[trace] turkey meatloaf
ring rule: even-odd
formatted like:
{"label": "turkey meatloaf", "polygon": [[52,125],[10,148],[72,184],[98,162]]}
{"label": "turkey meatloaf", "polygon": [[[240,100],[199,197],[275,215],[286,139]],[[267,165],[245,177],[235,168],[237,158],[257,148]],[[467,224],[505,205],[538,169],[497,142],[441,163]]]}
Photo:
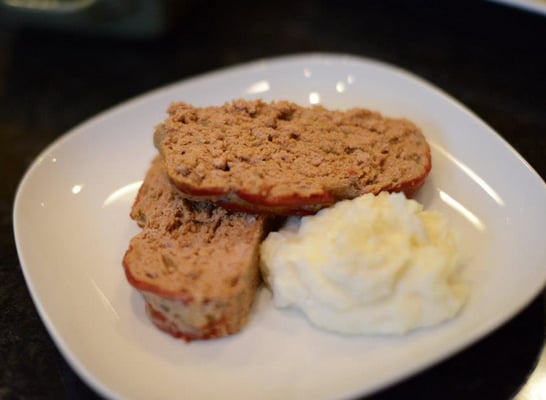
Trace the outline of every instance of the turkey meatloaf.
{"label": "turkey meatloaf", "polygon": [[408,120],[388,118],[376,112],[358,108],[342,111],[332,111],[319,106],[303,107],[287,101],[272,102],[236,100],[221,106],[197,107],[181,102],[169,106],[167,119],[155,129],[154,143],[165,159],[167,172],[173,183],[186,195],[197,200],[211,200],[231,209],[276,214],[311,214],[342,199],[353,198],[365,193],[377,193],[384,191],[412,193],[423,183],[431,168],[430,148],[420,129]]}
{"label": "turkey meatloaf", "polygon": [[181,337],[187,340],[215,338],[235,333],[245,324],[260,280],[258,263],[259,245],[265,232],[266,217],[229,211],[208,202],[192,202],[183,197],[170,182],[165,172],[162,159],[158,157],[153,162],[143,182],[131,211],[131,216],[144,229],[131,240],[123,260],[126,276],[131,285],[141,292],[146,302],[147,313],[156,326],[176,337]]}

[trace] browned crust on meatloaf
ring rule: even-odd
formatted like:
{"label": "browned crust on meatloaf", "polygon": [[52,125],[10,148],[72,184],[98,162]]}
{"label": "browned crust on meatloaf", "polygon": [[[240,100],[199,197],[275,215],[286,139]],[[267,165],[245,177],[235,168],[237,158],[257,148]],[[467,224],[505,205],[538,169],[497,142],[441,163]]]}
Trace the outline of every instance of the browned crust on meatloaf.
{"label": "browned crust on meatloaf", "polygon": [[185,103],[174,103],[169,107],[167,119],[156,128],[154,141],[166,161],[167,172],[174,184],[188,197],[198,200],[206,199],[214,201],[228,208],[257,212],[281,214],[310,214],[341,199],[353,198],[365,193],[377,193],[384,191],[412,193],[423,183],[431,168],[430,148],[420,130],[410,121],[385,117],[378,113],[359,108],[342,111],[331,111],[320,106],[302,107],[287,101],[271,102],[237,100],[220,106],[195,107]]}
{"label": "browned crust on meatloaf", "polygon": [[223,336],[239,331],[246,321],[260,280],[258,263],[259,245],[265,233],[265,217],[231,212],[207,202],[193,202],[185,199],[171,183],[165,173],[162,159],[157,157],[148,171],[131,211],[131,217],[144,229],[131,239],[123,264],[128,282],[143,294],[147,304],[148,315],[157,326],[177,337],[188,339],[202,339]]}

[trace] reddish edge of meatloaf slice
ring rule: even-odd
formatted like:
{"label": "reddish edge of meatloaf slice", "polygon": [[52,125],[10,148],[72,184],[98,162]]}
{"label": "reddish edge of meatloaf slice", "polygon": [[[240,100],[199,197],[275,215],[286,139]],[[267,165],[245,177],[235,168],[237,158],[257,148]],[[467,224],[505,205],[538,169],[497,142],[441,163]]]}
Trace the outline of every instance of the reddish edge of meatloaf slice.
{"label": "reddish edge of meatloaf slice", "polygon": [[196,200],[211,200],[227,208],[253,212],[288,215],[313,213],[342,199],[353,198],[365,193],[377,193],[381,191],[404,192],[409,195],[423,183],[431,168],[431,157],[429,145],[420,130],[412,123],[403,119],[387,118],[378,113],[362,109],[352,109],[345,111],[331,111],[320,106],[304,107],[285,101],[266,103],[259,100],[253,101],[238,100],[219,106],[198,108],[185,103],[175,103],[170,106],[167,119],[155,129],[154,143],[164,157],[168,175],[176,186],[189,197]]}
{"label": "reddish edge of meatloaf slice", "polygon": [[259,245],[265,232],[265,217],[228,211],[207,202],[193,202],[184,198],[170,182],[164,170],[163,161],[157,157],[148,171],[131,211],[131,216],[144,229],[131,240],[123,260],[126,276],[131,285],[141,292],[146,302],[147,313],[156,326],[176,337],[181,337],[187,340],[216,338],[238,332],[246,322],[260,280],[258,263]]}

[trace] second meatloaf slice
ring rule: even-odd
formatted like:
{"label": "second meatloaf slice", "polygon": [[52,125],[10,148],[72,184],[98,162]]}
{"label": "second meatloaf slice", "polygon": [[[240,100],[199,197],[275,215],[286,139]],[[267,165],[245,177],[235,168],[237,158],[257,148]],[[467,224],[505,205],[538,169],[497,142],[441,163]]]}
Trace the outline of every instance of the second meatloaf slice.
{"label": "second meatloaf slice", "polygon": [[164,157],[168,174],[179,189],[193,199],[207,199],[233,209],[276,214],[304,214],[313,213],[342,199],[353,198],[365,193],[376,193],[386,191],[411,193],[422,184],[431,168],[430,147],[421,132],[413,123],[403,119],[387,118],[378,113],[362,109],[339,111],[328,110],[320,106],[304,107],[286,101],[272,102],[238,100],[221,106],[195,107],[185,103],[171,104],[168,117],[155,131],[155,143]]}
{"label": "second meatloaf slice", "polygon": [[143,294],[146,303],[147,313],[156,326],[176,337],[182,337],[188,340],[214,338],[238,332],[246,322],[259,283],[258,248],[264,234],[265,218],[261,216],[231,212],[207,202],[193,202],[184,198],[170,182],[165,172],[162,160],[158,157],[151,166],[140,189],[130,215],[144,229],[131,240],[123,260],[123,264],[128,281]]}

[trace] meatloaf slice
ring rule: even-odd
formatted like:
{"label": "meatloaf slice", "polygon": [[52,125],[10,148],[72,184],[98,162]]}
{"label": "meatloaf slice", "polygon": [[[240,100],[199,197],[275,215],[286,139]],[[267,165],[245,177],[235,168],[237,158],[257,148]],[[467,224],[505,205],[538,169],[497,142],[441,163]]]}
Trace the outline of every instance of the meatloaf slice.
{"label": "meatloaf slice", "polygon": [[310,214],[341,199],[353,198],[365,193],[377,193],[381,191],[404,192],[409,195],[423,183],[431,168],[430,148],[421,131],[410,121],[385,117],[378,113],[363,109],[352,109],[345,111],[331,111],[320,106],[303,107],[287,101],[271,102],[237,100],[223,105],[199,108],[185,103],[175,103],[169,106],[167,119],[155,129],[154,143],[164,157],[168,175],[179,190],[195,200],[210,200],[232,209],[275,214]]}
{"label": "meatloaf slice", "polygon": [[147,313],[156,326],[176,337],[181,337],[187,340],[215,338],[235,333],[245,324],[260,280],[258,263],[259,245],[265,232],[265,217],[228,211],[207,202],[193,202],[184,198],[170,182],[165,172],[162,159],[157,157],[148,171],[131,211],[131,217],[144,229],[131,240],[122,263],[129,283],[141,292],[146,302]]}

